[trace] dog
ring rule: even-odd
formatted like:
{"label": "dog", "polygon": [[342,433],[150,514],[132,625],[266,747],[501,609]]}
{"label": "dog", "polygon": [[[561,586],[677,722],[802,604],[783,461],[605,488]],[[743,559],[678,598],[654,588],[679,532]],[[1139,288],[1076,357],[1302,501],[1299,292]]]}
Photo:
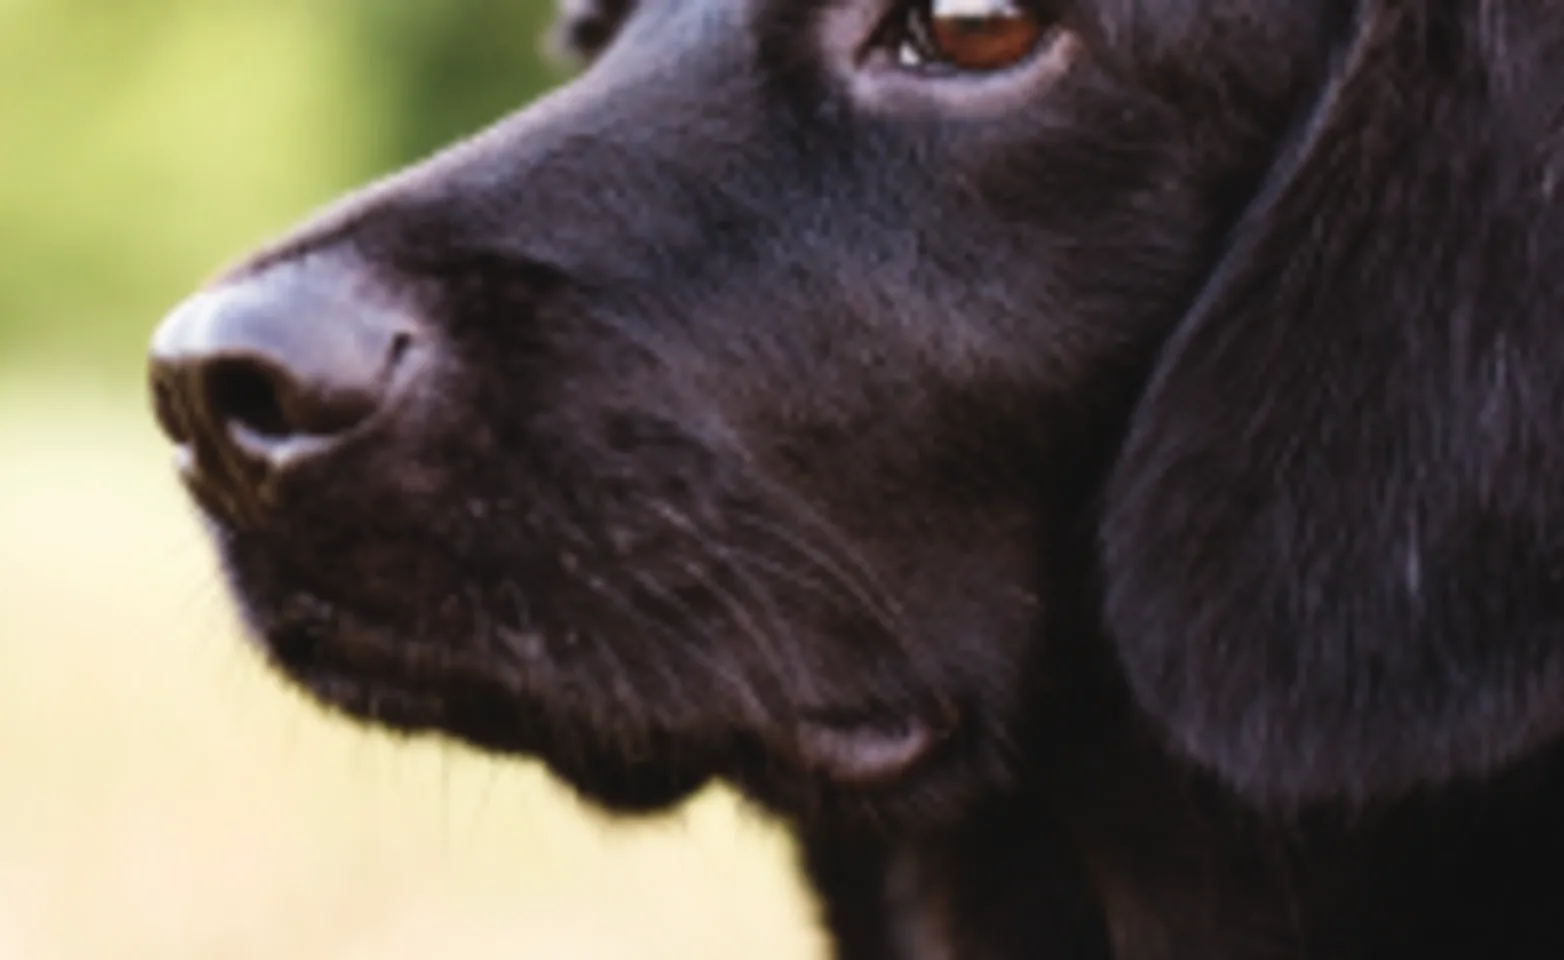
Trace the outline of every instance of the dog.
{"label": "dog", "polygon": [[666,809],[714,780],[734,787],[791,826],[841,960],[1555,958],[1564,954],[1564,643],[1564,332],[1564,8],[1535,0],[625,0],[575,5],[559,34],[589,61],[579,78],[480,135],[340,201],[189,298],[162,323],[151,344],[153,405],[209,523],[234,596],[267,659],[325,703],[374,724],[538,759],[590,801],[625,815]]}

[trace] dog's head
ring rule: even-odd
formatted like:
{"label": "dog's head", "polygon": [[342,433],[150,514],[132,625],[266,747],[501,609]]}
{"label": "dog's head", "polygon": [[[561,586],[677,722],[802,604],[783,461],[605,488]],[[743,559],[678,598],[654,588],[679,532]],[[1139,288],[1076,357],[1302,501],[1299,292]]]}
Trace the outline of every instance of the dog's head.
{"label": "dog's head", "polygon": [[[1564,343],[1533,310],[1555,282],[1532,269],[1564,236],[1512,218],[1548,203],[1559,169],[1549,144],[1506,141],[1557,120],[1534,75],[1502,69],[1501,49],[1540,54],[1542,5],[1268,0],[647,0],[585,5],[567,34],[596,58],[579,80],[479,136],[347,200],[230,272],[171,316],[153,343],[156,400],[248,618],[275,663],[326,701],[395,728],[443,730],[487,748],[539,756],[590,797],[622,809],[653,809],[721,776],[788,810],[941,818],[1014,776],[1059,671],[1047,619],[1061,583],[1085,586],[1100,518],[1109,616],[1132,686],[1180,743],[1247,787],[1305,793],[1447,769],[1480,720],[1509,724],[1470,767],[1491,763],[1534,738],[1550,636],[1497,637],[1487,629],[1557,624],[1564,556],[1542,492],[1564,450],[1541,430],[1564,396],[1534,374]],[[1097,498],[1127,430],[1129,442],[1104,505]],[[1487,714],[1453,719],[1444,697]]]}

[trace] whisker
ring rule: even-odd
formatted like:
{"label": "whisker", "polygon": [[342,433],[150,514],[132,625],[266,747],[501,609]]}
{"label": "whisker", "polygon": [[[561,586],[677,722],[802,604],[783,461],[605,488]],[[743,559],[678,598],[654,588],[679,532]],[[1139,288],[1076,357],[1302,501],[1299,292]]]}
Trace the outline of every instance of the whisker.
{"label": "whisker", "polygon": [[[670,626],[642,611],[626,598],[616,592],[612,596],[627,613],[651,629],[678,642],[685,650],[695,656],[712,675],[721,677],[733,685],[740,697],[757,718],[769,715],[764,702],[754,687],[752,678],[742,672],[735,674],[725,664],[696,647],[691,647],[684,636]],[[673,609],[696,634],[714,647],[720,646],[721,640],[685,602],[650,576],[642,572],[633,572],[632,577],[639,588]],[[677,676],[673,675],[675,690],[681,684]],[[666,662],[663,658],[657,658],[660,667]]]}
{"label": "whisker", "polygon": [[[924,677],[937,677],[942,668],[923,645],[912,642],[905,628],[905,616],[890,592],[884,588],[869,562],[838,528],[796,496],[758,477],[755,482],[773,493],[782,509],[813,527],[824,540],[818,547],[786,525],[754,512],[739,513],[737,520],[795,552],[845,590],[877,623],[900,652]],[[938,705],[942,713],[950,715],[957,711],[955,705],[942,700]],[[846,570],[837,562],[838,558],[851,569]]]}
{"label": "whisker", "polygon": [[837,580],[870,612],[877,616],[888,631],[895,632],[903,614],[891,591],[885,588],[868,560],[853,547],[837,526],[826,519],[797,496],[757,476],[754,482],[766,492],[770,499],[793,517],[814,528],[828,550],[824,550],[794,533],[789,525],[772,521],[763,515],[750,511],[737,512],[737,519],[758,529],[795,550],[806,559]]}
{"label": "whisker", "polygon": [[734,549],[704,535],[692,518],[668,504],[660,503],[657,510],[667,519],[673,520],[681,531],[691,535],[708,554],[725,561],[724,567],[746,586],[753,602],[763,608],[772,628],[769,632],[752,616],[742,599],[725,590],[717,580],[698,563],[684,564],[684,571],[695,579],[726,607],[738,626],[760,646],[762,653],[777,676],[798,679],[792,665],[779,649],[779,642],[791,638],[785,619],[776,607],[774,598],[761,582],[748,572]]}

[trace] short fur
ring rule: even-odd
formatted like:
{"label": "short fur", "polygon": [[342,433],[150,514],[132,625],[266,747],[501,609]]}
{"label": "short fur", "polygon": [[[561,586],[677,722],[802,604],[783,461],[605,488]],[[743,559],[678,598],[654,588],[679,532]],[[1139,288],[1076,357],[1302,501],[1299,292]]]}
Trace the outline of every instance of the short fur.
{"label": "short fur", "polygon": [[[898,75],[874,47],[894,0],[644,0],[579,4],[559,33],[596,62],[573,84],[471,141],[347,200],[226,275],[224,284],[300,275],[368,290],[417,316],[427,371],[390,418],[278,478],[260,523],[207,503],[237,597],[274,663],[325,701],[372,721],[538,758],[589,799],[624,813],[665,808],[714,778],[733,785],[792,825],[842,960],[1550,958],[1564,957],[1564,771],[1558,743],[1564,718],[1564,429],[1564,270],[1564,8],[1539,0],[1095,0],[1052,5],[1072,46],[1058,75],[974,79]],[[914,732],[933,745],[894,778],[855,783],[839,765]]]}

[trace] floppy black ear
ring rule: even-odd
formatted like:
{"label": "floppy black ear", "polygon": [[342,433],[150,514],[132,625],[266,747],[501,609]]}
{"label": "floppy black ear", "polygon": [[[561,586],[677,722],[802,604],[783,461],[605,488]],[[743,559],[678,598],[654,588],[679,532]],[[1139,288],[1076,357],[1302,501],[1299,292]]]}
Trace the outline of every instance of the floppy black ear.
{"label": "floppy black ear", "polygon": [[1157,360],[1108,489],[1102,533],[1107,621],[1137,700],[1187,753],[1254,798],[1286,804],[1341,798],[1363,800],[1498,769],[1564,732],[1564,142],[1564,6],[1544,0],[1363,0],[1351,42],[1303,132],[1237,229],[1224,260]]}

